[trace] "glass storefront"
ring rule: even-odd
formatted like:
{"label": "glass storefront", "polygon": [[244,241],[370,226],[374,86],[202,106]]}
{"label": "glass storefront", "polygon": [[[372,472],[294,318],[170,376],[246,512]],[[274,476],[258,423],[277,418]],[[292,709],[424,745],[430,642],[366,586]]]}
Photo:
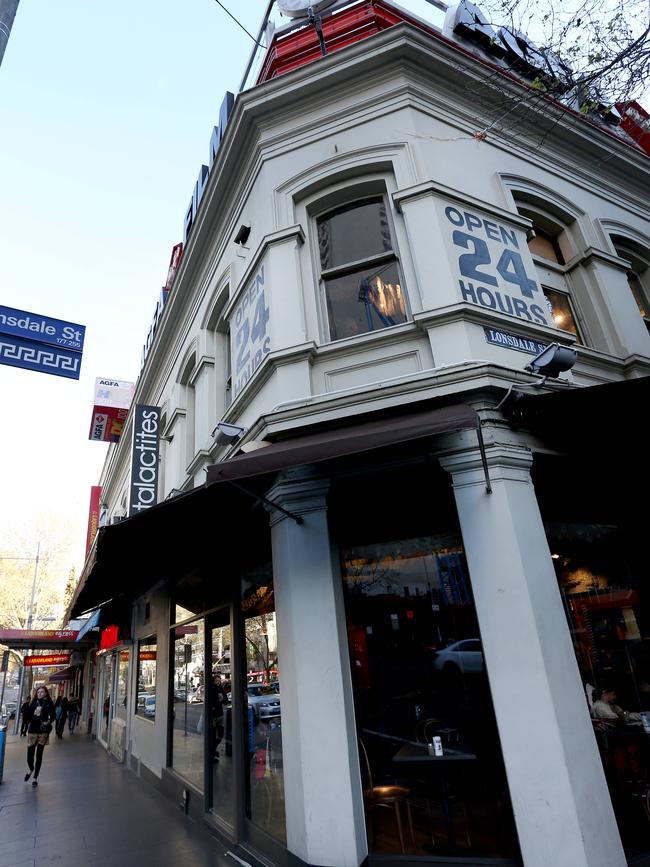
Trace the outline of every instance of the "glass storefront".
{"label": "glass storefront", "polygon": [[110,721],[112,709],[112,703],[111,699],[113,692],[113,666],[114,658],[113,654],[107,654],[101,659],[100,666],[101,714],[99,732],[98,731],[100,741],[106,746],[108,745],[110,728]]}
{"label": "glass storefront", "polygon": [[203,793],[204,808],[227,837],[254,838],[262,849],[286,843],[277,635],[271,567],[248,571],[238,584],[210,582],[197,575],[187,576],[176,584],[171,615],[173,707],[169,743],[171,768]]}
{"label": "glass storefront", "polygon": [[173,768],[202,792],[204,787],[204,742],[205,708],[204,647],[204,625],[202,619],[176,627],[173,631],[172,720],[171,736],[172,762]]}
{"label": "glass storefront", "polygon": [[[623,844],[628,857],[650,851],[650,614],[645,577],[646,569],[642,515],[631,507],[632,500],[602,478],[576,478],[580,471],[578,464],[540,458],[535,476],[537,493],[583,686],[584,695]],[[573,478],[577,483],[570,498],[557,498],[557,485]]]}
{"label": "glass storefront", "polygon": [[207,622],[209,626],[211,663],[210,668],[210,682],[207,688],[207,717],[210,723],[208,735],[208,745],[212,774],[210,794],[210,808],[216,816],[230,827],[234,825],[234,764],[232,730],[232,699],[231,650],[230,608],[224,608],[209,617]]}
{"label": "glass storefront", "polygon": [[[493,863],[518,858],[518,845],[472,592],[449,479],[435,467],[404,468],[364,483],[361,497],[353,480],[339,483],[334,494],[334,521],[340,546],[348,638],[369,853],[391,862],[406,857],[428,861],[441,857],[470,862]],[[431,527],[442,530],[432,536]]]}
{"label": "glass storefront", "polygon": [[278,665],[277,638],[273,581],[270,568],[246,575],[242,583],[242,600],[241,605],[244,622],[247,692],[245,740],[248,756],[248,782],[246,814],[255,825],[282,843],[286,843],[280,685]]}

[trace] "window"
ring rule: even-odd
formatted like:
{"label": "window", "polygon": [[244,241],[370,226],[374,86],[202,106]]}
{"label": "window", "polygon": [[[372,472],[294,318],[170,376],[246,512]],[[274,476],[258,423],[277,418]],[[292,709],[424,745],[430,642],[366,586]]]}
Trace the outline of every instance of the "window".
{"label": "window", "polygon": [[569,287],[564,268],[567,262],[575,253],[573,245],[565,226],[545,213],[522,205],[518,207],[519,213],[533,222],[533,231],[529,234],[528,246],[537,267],[537,275],[544,294],[553,322],[557,328],[575,334],[577,344],[582,342],[573,301],[569,292]]}
{"label": "window", "polygon": [[397,258],[394,250],[386,205],[383,197],[372,197],[344,205],[318,218],[317,229],[322,282],[331,341],[378,330],[405,322],[407,317]]}
{"label": "window", "polygon": [[171,739],[172,745],[172,765],[175,771],[191,782],[202,792],[204,787],[204,742],[203,731],[205,722],[204,709],[205,692],[204,671],[204,621],[200,619],[173,629],[173,644],[172,725]]}
{"label": "window", "polygon": [[626,245],[623,238],[619,239],[615,237],[613,239],[617,254],[622,258],[630,262],[631,268],[627,273],[627,281],[646,326],[650,332],[650,254],[646,255],[640,245],[635,244],[632,248],[630,240]]}
{"label": "window", "polygon": [[138,667],[136,713],[154,722],[156,713],[156,676],[157,654],[157,639],[155,635],[142,640],[138,644]]}

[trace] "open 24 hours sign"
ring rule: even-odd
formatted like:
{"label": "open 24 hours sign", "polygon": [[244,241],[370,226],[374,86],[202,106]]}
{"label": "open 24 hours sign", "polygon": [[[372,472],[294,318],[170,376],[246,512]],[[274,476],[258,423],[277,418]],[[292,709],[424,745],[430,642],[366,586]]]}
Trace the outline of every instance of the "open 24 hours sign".
{"label": "open 24 hours sign", "polygon": [[442,202],[441,224],[448,240],[446,245],[458,282],[458,287],[463,301],[540,325],[553,326],[550,311],[542,289],[535,278],[534,266],[528,249],[525,232],[518,225],[494,218],[474,209],[466,209],[461,205]]}
{"label": "open 24 hours sign", "polygon": [[270,314],[267,298],[268,287],[265,282],[265,268],[263,264],[248,283],[230,317],[231,335],[235,336],[232,342],[232,382],[233,400],[242,391],[264,359],[271,352],[271,342],[269,326]]}

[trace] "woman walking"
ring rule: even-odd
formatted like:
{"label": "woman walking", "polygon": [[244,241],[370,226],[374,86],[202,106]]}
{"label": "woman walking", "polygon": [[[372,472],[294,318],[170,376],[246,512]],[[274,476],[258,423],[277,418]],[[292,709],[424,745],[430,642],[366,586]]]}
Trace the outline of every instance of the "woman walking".
{"label": "woman walking", "polygon": [[36,690],[36,694],[30,705],[27,716],[28,720],[28,741],[27,756],[28,772],[24,775],[26,783],[34,773],[32,784],[35,788],[38,784],[38,778],[42,762],[43,752],[49,741],[49,734],[52,729],[52,722],[55,717],[54,705],[45,686],[41,686]]}

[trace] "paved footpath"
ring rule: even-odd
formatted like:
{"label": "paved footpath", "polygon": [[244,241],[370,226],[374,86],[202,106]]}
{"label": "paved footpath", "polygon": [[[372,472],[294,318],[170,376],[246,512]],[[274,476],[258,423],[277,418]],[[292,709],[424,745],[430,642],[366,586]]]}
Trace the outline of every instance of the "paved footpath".
{"label": "paved footpath", "polygon": [[138,867],[237,867],[242,863],[227,854],[223,845],[205,829],[184,815],[181,809],[115,761],[98,745],[81,732],[70,737],[66,731],[63,741],[51,736],[45,751],[37,789],[23,779],[26,769],[26,738],[12,735],[8,737],[3,781],[0,785],[0,867]]}

